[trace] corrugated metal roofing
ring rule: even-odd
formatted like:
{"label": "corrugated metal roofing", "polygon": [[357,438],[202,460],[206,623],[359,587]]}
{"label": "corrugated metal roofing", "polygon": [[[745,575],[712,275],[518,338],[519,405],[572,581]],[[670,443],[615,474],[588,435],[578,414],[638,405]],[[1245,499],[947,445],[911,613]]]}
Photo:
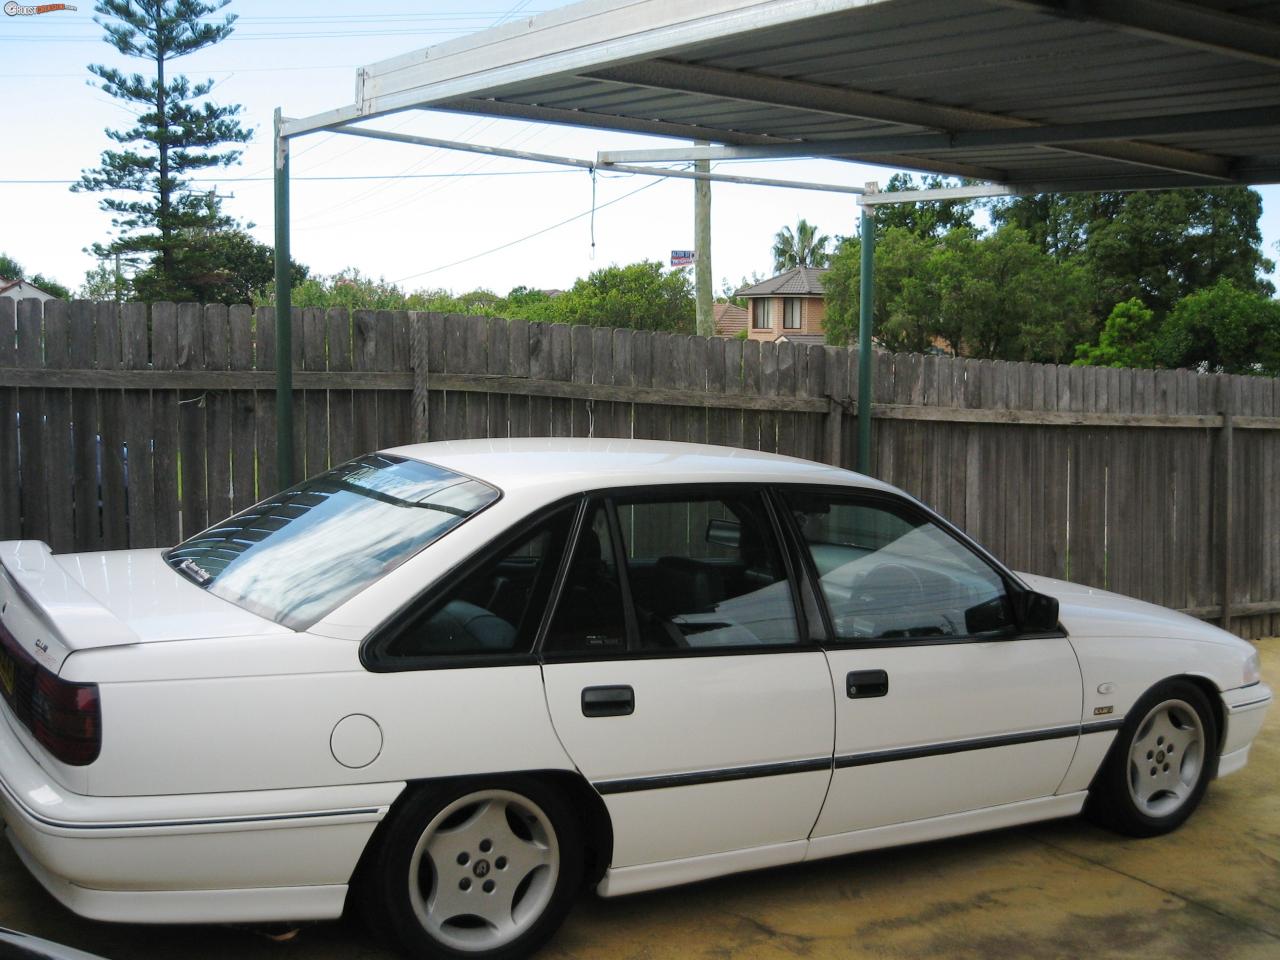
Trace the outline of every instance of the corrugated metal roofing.
{"label": "corrugated metal roofing", "polygon": [[[416,106],[705,139],[719,144],[812,144],[814,154],[992,180],[1028,189],[1140,188],[1202,184],[1280,182],[1280,2],[1271,0],[812,0],[708,0],[681,5],[662,0],[592,0],[378,64],[360,72],[356,105],[333,113],[344,123]],[[964,137],[985,130],[986,141]]]}

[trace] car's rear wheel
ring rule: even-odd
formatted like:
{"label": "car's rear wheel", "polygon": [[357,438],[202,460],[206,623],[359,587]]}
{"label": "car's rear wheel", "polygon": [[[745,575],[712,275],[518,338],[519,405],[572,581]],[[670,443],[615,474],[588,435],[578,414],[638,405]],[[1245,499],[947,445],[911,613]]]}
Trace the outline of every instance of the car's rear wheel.
{"label": "car's rear wheel", "polygon": [[395,810],[366,874],[365,907],[376,927],[391,935],[411,956],[492,959],[525,957],[551,936],[569,910],[582,877],[583,849],[577,819],[558,793],[533,778],[512,778],[487,784],[473,781],[427,786]]}
{"label": "car's rear wheel", "polygon": [[1154,836],[1171,831],[1183,823],[1198,806],[1206,790],[1217,755],[1218,732],[1213,711],[1204,693],[1189,681],[1175,680],[1160,684],[1141,698],[1130,712],[1091,791],[1090,808],[1099,821],[1130,836]]}

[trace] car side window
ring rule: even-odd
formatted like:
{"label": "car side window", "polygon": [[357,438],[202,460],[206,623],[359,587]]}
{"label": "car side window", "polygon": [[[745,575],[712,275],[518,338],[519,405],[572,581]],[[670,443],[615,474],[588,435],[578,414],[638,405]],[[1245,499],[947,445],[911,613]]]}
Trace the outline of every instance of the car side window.
{"label": "car side window", "polygon": [[397,632],[381,653],[388,658],[401,658],[529,653],[553,587],[575,508],[566,505],[513,542],[509,541],[473,568]]}
{"label": "car side window", "polygon": [[770,520],[759,492],[662,499],[619,499],[617,509],[641,649],[769,646],[799,642],[791,587]]}
{"label": "car side window", "polygon": [[904,504],[837,493],[786,490],[783,494],[806,544],[830,611],[837,640],[902,639],[1008,635],[1014,628],[1014,617],[1004,582],[992,567],[924,514]]}
{"label": "car side window", "polygon": [[627,629],[622,587],[618,573],[607,505],[601,501],[592,507],[579,533],[556,610],[544,646],[550,652],[581,652],[621,650],[627,647]]}

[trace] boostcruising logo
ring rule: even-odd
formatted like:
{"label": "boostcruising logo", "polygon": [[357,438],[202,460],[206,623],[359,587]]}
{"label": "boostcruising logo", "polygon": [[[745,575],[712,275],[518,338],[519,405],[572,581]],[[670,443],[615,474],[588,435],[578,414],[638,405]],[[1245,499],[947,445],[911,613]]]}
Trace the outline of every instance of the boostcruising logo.
{"label": "boostcruising logo", "polygon": [[77,11],[77,6],[61,3],[51,3],[35,5],[22,5],[11,0],[3,5],[4,13],[9,16],[31,16],[60,11]]}

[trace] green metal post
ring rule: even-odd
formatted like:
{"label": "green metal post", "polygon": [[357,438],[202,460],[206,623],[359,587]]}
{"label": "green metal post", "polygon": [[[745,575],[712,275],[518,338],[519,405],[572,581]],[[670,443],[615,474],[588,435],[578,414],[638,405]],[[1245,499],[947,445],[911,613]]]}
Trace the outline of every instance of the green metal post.
{"label": "green metal post", "polygon": [[867,474],[871,474],[871,411],[874,260],[874,245],[875,239],[874,220],[865,205],[861,211],[860,232],[860,243],[861,247],[858,382],[857,418],[858,422],[858,471]]}
{"label": "green metal post", "polygon": [[275,167],[274,186],[275,208],[275,276],[276,324],[275,358],[276,372],[276,416],[278,485],[282,489],[293,485],[294,480],[291,342],[292,338],[290,257],[288,140],[281,136],[281,112],[278,107],[275,113]]}

